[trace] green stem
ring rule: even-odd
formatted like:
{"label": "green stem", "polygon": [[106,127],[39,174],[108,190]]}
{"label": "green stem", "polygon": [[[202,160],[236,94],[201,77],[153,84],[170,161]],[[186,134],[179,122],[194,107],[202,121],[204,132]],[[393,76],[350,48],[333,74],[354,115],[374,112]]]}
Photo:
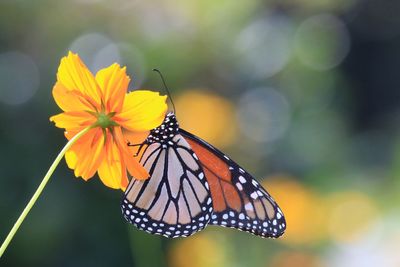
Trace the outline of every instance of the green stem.
{"label": "green stem", "polygon": [[3,243],[0,248],[0,259],[4,252],[27,215],[35,203],[42,192],[47,183],[61,160],[70,147],[81,137],[89,131],[92,127],[88,127],[83,130],[74,136],[64,147],[58,155],[55,160],[50,167],[39,186],[30,200],[14,225]]}

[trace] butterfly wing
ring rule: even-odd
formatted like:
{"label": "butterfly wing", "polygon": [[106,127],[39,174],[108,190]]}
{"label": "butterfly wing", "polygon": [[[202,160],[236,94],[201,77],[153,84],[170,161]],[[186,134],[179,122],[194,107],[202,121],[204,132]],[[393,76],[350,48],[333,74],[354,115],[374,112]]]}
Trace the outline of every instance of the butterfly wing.
{"label": "butterfly wing", "polygon": [[180,133],[187,141],[200,160],[204,172],[210,188],[214,210],[210,222],[210,224],[234,228],[264,237],[271,237],[275,238],[280,236],[284,233],[286,226],[285,219],[282,212],[276,203],[270,195],[252,176],[233,161],[217,149],[203,140],[180,128]]}
{"label": "butterfly wing", "polygon": [[208,184],[199,161],[187,142],[179,133],[166,132],[170,122],[166,116],[166,122],[154,130],[149,142],[141,155],[140,162],[149,173],[151,177],[146,180],[140,180],[132,179],[126,190],[122,204],[122,211],[126,220],[140,229],[152,234],[157,234],[169,237],[188,236],[203,229],[209,222],[213,208]]}

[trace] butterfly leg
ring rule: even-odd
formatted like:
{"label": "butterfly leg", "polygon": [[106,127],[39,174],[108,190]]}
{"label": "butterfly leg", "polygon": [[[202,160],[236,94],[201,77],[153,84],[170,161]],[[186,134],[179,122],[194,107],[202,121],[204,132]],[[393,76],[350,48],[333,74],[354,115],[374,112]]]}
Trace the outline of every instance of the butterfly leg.
{"label": "butterfly leg", "polygon": [[144,143],[136,144],[132,144],[129,142],[128,141],[127,145],[133,147],[135,147],[139,146],[138,150],[137,151],[134,155],[134,157],[137,157],[140,153],[144,145]]}

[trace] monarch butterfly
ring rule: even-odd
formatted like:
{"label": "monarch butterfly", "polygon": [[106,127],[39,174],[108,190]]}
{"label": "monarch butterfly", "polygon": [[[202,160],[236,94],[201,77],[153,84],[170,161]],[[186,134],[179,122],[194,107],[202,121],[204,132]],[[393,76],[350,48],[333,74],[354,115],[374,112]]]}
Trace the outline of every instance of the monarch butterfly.
{"label": "monarch butterfly", "polygon": [[140,159],[140,163],[146,168],[151,177],[147,180],[137,180],[132,178],[127,188],[121,205],[123,214],[126,220],[140,229],[152,234],[156,234],[174,238],[189,236],[203,229],[209,224],[233,228],[251,233],[258,236],[277,238],[284,233],[286,226],[286,221],[280,208],[269,194],[252,176],[224,154],[214,147],[203,140],[180,128],[174,113],[170,112],[166,116],[162,124],[151,131],[144,143],[140,145],[137,155]]}

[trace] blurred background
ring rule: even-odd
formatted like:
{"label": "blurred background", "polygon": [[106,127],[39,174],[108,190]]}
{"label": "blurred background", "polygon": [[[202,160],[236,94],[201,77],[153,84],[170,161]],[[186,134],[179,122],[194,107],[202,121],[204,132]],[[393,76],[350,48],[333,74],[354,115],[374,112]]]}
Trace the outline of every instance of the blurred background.
{"label": "blurred background", "polygon": [[164,92],[160,78],[150,70],[155,67],[163,71],[172,92],[181,126],[220,148],[261,181],[279,203],[286,216],[288,228],[286,234],[278,240],[263,239],[238,231],[217,227],[210,227],[190,238],[169,240],[141,232],[125,222],[120,210],[121,192],[104,187],[96,177],[88,182],[75,178],[63,161],[1,260],[0,266],[160,266],[181,267],[300,266],[304,267],[355,266],[400,266],[400,179],[400,2],[385,0],[298,0],[140,1],[136,0],[12,1],[2,0],[0,5],[0,238],[2,242],[36,188],[47,169],[65,142],[62,130],[55,128],[47,118],[60,112],[50,94],[60,59],[70,50],[78,53],[93,72],[116,62],[126,66],[132,80],[130,89],[146,88]]}

